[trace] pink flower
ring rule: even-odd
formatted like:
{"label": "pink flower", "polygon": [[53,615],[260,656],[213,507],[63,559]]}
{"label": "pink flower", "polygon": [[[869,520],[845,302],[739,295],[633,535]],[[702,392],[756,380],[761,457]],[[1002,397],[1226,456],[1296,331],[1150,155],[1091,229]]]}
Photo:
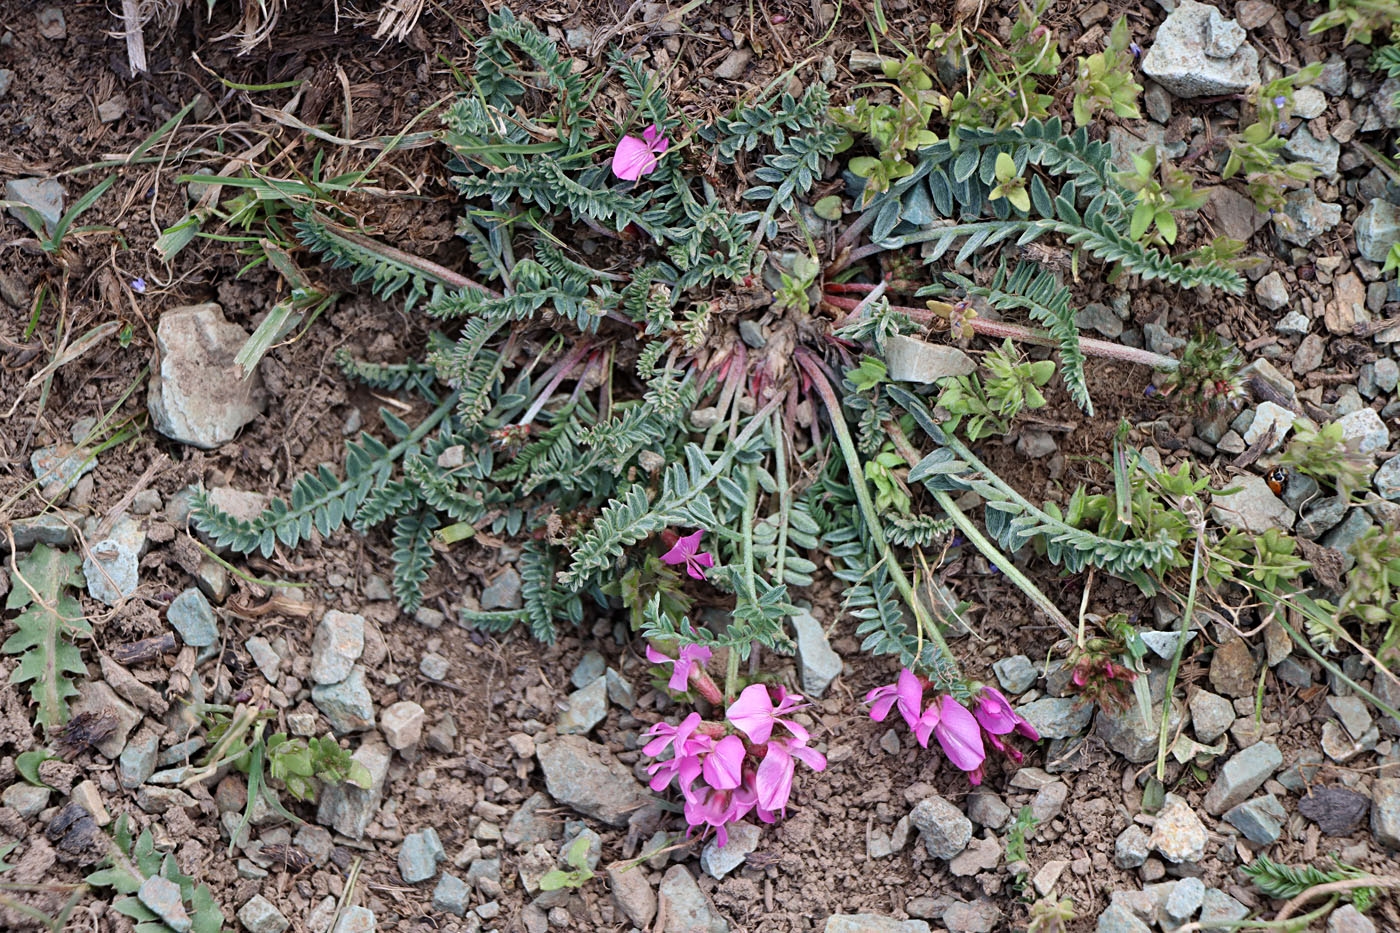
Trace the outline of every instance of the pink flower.
{"label": "pink flower", "polygon": [[698,551],[699,543],[704,531],[699,530],[690,535],[679,538],[671,549],[661,558],[664,563],[671,565],[684,563],[688,574],[693,578],[699,580],[706,580],[703,568],[714,567],[714,557],[708,552]]}
{"label": "pink flower", "polygon": [[872,704],[871,718],[877,721],[884,721],[892,706],[896,706],[910,728],[915,729],[919,720],[922,701],[923,687],[917,676],[907,668],[902,669],[895,684],[875,688],[867,693],[865,701]]}
{"label": "pink flower", "polygon": [[688,688],[690,673],[693,665],[698,664],[702,667],[710,660],[712,653],[708,647],[697,645],[687,645],[680,648],[678,659],[673,659],[657,650],[648,644],[646,648],[646,656],[648,661],[655,664],[672,664],[673,668],[668,684],[669,689],[684,693]]}
{"label": "pink flower", "polygon": [[805,744],[810,735],[805,728],[793,720],[780,718],[785,715],[807,706],[800,694],[788,694],[782,686],[772,687],[777,693],[777,704],[773,702],[769,687],[762,684],[753,684],[743,690],[738,698],[731,704],[726,713],[726,718],[756,744],[768,743],[774,724],[780,723]]}
{"label": "pink flower", "polygon": [[669,747],[674,751],[671,759],[655,762],[647,768],[652,777],[649,786],[655,791],[661,791],[674,779],[684,795],[689,796],[692,783],[702,774],[701,755],[710,750],[715,743],[709,736],[695,732],[702,719],[699,713],[692,713],[677,727],[663,722],[653,725],[646,735],[652,738],[643,748],[644,753],[654,757],[660,755]]}
{"label": "pink flower", "polygon": [[703,775],[706,783],[718,790],[730,790],[738,787],[741,783],[743,762],[746,754],[746,750],[742,739],[735,735],[730,735],[718,741],[703,762]]}
{"label": "pink flower", "polygon": [[641,176],[651,173],[658,166],[659,156],[667,151],[670,141],[662,133],[662,128],[654,123],[644,131],[641,138],[625,136],[619,141],[611,163],[611,169],[618,178],[629,181],[637,181]]}
{"label": "pink flower", "polygon": [[789,799],[795,771],[795,759],[801,760],[817,771],[822,771],[826,766],[826,757],[807,747],[804,742],[785,739],[774,739],[768,742],[765,756],[757,769],[755,780],[758,807],[769,812],[783,811]]}
{"label": "pink flower", "polygon": [[998,690],[989,686],[984,686],[973,711],[974,716],[983,729],[993,735],[1004,735],[1014,731],[1033,740],[1039,740],[1040,736],[1033,726],[1023,717],[1015,713],[1006,697]]}
{"label": "pink flower", "polygon": [[954,765],[970,774],[973,784],[980,783],[980,767],[986,756],[978,723],[974,715],[950,696],[943,695],[938,705],[931,704],[921,717],[915,730],[916,736],[922,746],[926,747],[931,733],[936,737],[945,754]]}

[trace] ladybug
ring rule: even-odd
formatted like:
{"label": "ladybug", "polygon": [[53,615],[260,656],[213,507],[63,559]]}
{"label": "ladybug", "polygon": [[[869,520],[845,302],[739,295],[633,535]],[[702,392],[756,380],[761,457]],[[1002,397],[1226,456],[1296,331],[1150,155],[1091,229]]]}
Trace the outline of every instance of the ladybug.
{"label": "ladybug", "polygon": [[1286,469],[1282,466],[1275,466],[1265,476],[1266,482],[1271,491],[1276,495],[1281,495],[1288,476]]}

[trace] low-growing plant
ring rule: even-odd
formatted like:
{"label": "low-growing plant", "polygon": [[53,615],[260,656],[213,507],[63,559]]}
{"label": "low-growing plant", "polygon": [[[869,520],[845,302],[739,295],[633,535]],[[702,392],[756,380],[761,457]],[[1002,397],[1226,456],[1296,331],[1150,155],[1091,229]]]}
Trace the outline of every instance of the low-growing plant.
{"label": "low-growing plant", "polygon": [[79,556],[38,544],[16,567],[15,578],[4,608],[25,610],[15,619],[17,629],[0,648],[5,654],[20,654],[19,663],[10,676],[10,684],[29,684],[29,692],[36,709],[36,722],[51,736],[69,720],[68,702],[78,691],[70,676],[86,674],[79,650],[72,641],[92,637],[92,630],[77,599],[71,591],[85,585]]}
{"label": "low-growing plant", "polygon": [[1143,89],[1133,78],[1133,68],[1136,58],[1136,45],[1131,41],[1126,16],[1120,16],[1110,31],[1104,50],[1076,60],[1071,111],[1077,126],[1087,125],[1101,110],[1109,110],[1118,117],[1138,119],[1142,116],[1136,103]]}
{"label": "low-growing plant", "polygon": [[590,837],[581,833],[569,846],[564,855],[564,860],[569,866],[568,870],[556,868],[545,873],[539,880],[539,888],[543,891],[552,891],[567,887],[578,888],[596,876],[588,862],[588,852],[590,845]]}
{"label": "low-growing plant", "polygon": [[1220,176],[1227,180],[1241,174],[1245,182],[1247,191],[1259,209],[1278,213],[1283,207],[1286,192],[1307,183],[1317,175],[1317,166],[1307,161],[1288,162],[1279,154],[1285,142],[1279,132],[1286,128],[1291,117],[1295,90],[1314,81],[1321,74],[1322,63],[1318,62],[1264,84],[1255,91],[1250,102],[1254,118],[1253,122],[1240,121],[1242,128],[1226,137],[1224,142],[1229,154]]}
{"label": "low-growing plant", "polygon": [[1231,408],[1238,408],[1243,402],[1243,363],[1238,350],[1213,333],[1199,333],[1187,341],[1179,367],[1164,379],[1165,392],[1183,400],[1188,407],[1209,416],[1215,416]]}
{"label": "low-growing plant", "polygon": [[1136,193],[1129,235],[1139,240],[1145,237],[1168,244],[1175,244],[1178,230],[1174,213],[1178,211],[1196,211],[1205,204],[1209,197],[1207,192],[1195,190],[1190,174],[1176,167],[1160,156],[1155,146],[1150,146],[1145,152],[1132,154],[1134,170],[1119,176],[1125,186]]}
{"label": "low-growing plant", "polygon": [[[223,915],[209,887],[181,871],[174,854],[157,849],[150,828],[133,838],[126,813],[122,814],[116,822],[107,857],[108,865],[88,875],[85,880],[89,886],[113,889],[118,896],[111,905],[114,911],[134,922],[140,930],[150,933],[219,933],[223,928]],[[162,916],[156,914],[137,893],[160,882],[155,879],[160,879],[177,889],[180,908],[185,917],[178,929],[172,927],[167,920],[175,911]]]}
{"label": "low-growing plant", "polygon": [[1317,16],[1308,25],[1308,33],[1314,35],[1341,26],[1346,27],[1342,42],[1349,44],[1356,42],[1369,45],[1375,40],[1378,33],[1394,41],[1397,26],[1400,22],[1400,5],[1390,0],[1328,0],[1328,11]]}
{"label": "low-growing plant", "polygon": [[1279,460],[1280,464],[1314,480],[1320,485],[1334,489],[1337,494],[1348,500],[1358,491],[1365,488],[1369,482],[1372,470],[1368,457],[1359,453],[1354,442],[1350,442],[1344,437],[1342,424],[1332,422],[1319,426],[1306,419],[1299,419],[1295,424],[1293,436]]}
{"label": "low-growing plant", "polygon": [[946,378],[936,404],[949,413],[948,423],[951,430],[961,430],[970,441],[993,435],[1006,434],[1014,417],[1023,411],[1042,407],[1047,403],[1040,389],[1050,381],[1055,369],[1053,361],[1026,361],[1008,338],[1000,347],[988,352],[982,361],[989,374],[984,381],[977,373]]}

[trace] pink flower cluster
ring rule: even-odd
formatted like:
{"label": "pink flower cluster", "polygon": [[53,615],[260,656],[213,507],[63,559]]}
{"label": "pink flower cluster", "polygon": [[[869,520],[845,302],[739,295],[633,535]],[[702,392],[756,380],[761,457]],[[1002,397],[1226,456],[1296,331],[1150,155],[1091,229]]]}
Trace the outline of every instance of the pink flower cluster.
{"label": "pink flower cluster", "polygon": [[902,669],[896,683],[872,689],[866,696],[866,702],[871,704],[871,718],[883,722],[892,708],[897,708],[915,735],[920,745],[927,748],[930,737],[935,737],[948,758],[956,767],[967,772],[971,784],[981,784],[986,753],[985,745],[989,745],[1018,763],[1022,760],[1021,752],[1005,742],[1002,737],[1016,732],[1033,740],[1039,740],[1039,733],[1022,717],[1013,711],[1005,696],[994,688],[982,685],[972,712],[945,693],[923,708],[924,682],[908,668]]}
{"label": "pink flower cluster", "polygon": [[670,747],[673,757],[649,765],[650,787],[659,792],[674,782],[685,798],[684,814],[690,829],[713,830],[721,847],[727,842],[727,827],[754,812],[763,822],[772,823],[783,813],[790,797],[798,760],[820,772],[827,766],[825,757],[807,746],[811,735],[800,723],[785,717],[806,706],[801,695],[787,693],[783,688],[754,684],[743,690],[726,712],[726,719],[741,735],[728,732],[722,723],[704,723],[699,713],[691,713],[677,726],[659,722],[646,733],[651,740],[643,749],[646,755],[657,757]]}

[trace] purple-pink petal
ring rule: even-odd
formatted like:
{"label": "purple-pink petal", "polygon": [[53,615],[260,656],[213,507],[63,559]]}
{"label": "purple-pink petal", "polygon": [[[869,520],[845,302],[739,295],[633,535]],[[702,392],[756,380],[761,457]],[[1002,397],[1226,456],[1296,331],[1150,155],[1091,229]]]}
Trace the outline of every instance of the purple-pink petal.
{"label": "purple-pink petal", "polygon": [[883,722],[897,699],[896,686],[892,684],[871,689],[865,696],[865,702],[871,705],[870,716],[874,721]]}
{"label": "purple-pink petal", "polygon": [[899,710],[910,728],[914,729],[921,715],[920,710],[922,704],[923,686],[918,677],[910,670],[904,667],[900,673],[895,686]]}
{"label": "purple-pink petal", "polygon": [[755,776],[758,799],[758,806],[767,811],[778,811],[784,808],[790,796],[795,769],[795,764],[784,743],[771,742]]}
{"label": "purple-pink petal", "polygon": [[619,141],[611,163],[611,169],[618,178],[629,181],[635,181],[654,170],[659,161],[651,146],[644,140],[629,136],[625,136]]}
{"label": "purple-pink petal", "polygon": [[766,743],[771,735],[774,719],[773,705],[766,686],[762,684],[752,684],[744,689],[736,700],[731,704],[726,713],[726,718],[745,734],[754,743]]}
{"label": "purple-pink petal", "polygon": [[706,782],[715,789],[726,790],[737,788],[741,782],[742,766],[745,755],[745,747],[742,739],[733,734],[718,741],[703,763],[703,774]]}
{"label": "purple-pink petal", "polygon": [[987,732],[996,735],[1003,735],[1011,732],[1016,726],[1017,715],[1015,714],[1005,696],[993,687],[983,687],[974,710],[975,718]]}
{"label": "purple-pink petal", "polygon": [[971,772],[980,766],[985,758],[985,753],[978,724],[974,716],[950,696],[944,695],[940,705],[940,718],[934,732],[947,757],[961,770]]}

